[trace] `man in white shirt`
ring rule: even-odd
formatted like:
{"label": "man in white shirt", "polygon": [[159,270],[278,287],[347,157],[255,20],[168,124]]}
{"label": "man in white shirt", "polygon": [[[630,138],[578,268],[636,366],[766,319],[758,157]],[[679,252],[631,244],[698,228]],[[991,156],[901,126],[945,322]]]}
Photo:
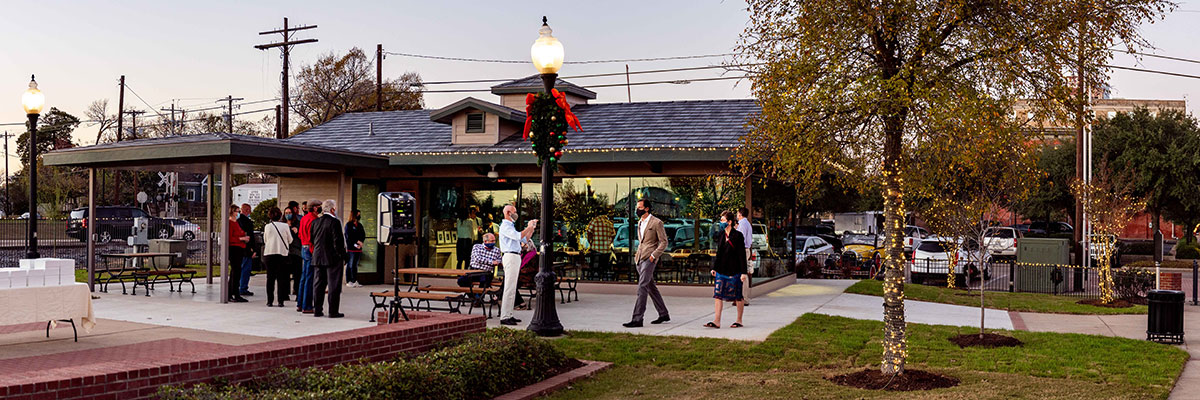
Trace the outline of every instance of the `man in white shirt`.
{"label": "man in white shirt", "polygon": [[499,235],[499,246],[503,255],[501,260],[504,270],[504,280],[500,316],[502,325],[516,325],[522,321],[513,316],[521,263],[521,243],[530,239],[537,224],[538,220],[530,220],[523,231],[516,231],[515,222],[517,218],[517,212],[514,205],[506,205],[503,209],[504,220],[501,224]]}
{"label": "man in white shirt", "polygon": [[747,268],[747,273],[742,275],[741,279],[743,283],[743,295],[745,299],[742,303],[749,306],[749,300],[751,297],[751,277],[754,272],[754,261],[751,259],[752,255],[752,242],[753,232],[751,223],[749,219],[749,210],[745,207],[740,207],[737,212],[738,224],[737,229],[744,237],[745,241]]}

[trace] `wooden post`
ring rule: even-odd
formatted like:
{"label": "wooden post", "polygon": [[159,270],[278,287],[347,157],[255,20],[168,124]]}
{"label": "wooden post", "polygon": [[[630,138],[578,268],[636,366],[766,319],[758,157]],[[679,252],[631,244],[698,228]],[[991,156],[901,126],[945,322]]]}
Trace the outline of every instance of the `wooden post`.
{"label": "wooden post", "polygon": [[205,231],[207,235],[206,242],[206,261],[207,269],[206,284],[212,285],[213,281],[214,264],[213,241],[217,238],[213,229],[213,214],[212,210],[215,185],[213,169],[215,168],[210,164],[206,181],[208,186],[205,193],[206,219]]}
{"label": "wooden post", "polygon": [[228,216],[230,204],[230,198],[231,166],[229,162],[224,162],[222,166],[220,195],[221,197],[221,213],[217,213],[220,219],[221,233],[217,236],[220,244],[221,255],[220,259],[221,263],[221,275],[222,277],[220,291],[221,298],[219,303],[227,303],[230,294],[228,290],[230,286],[228,280],[230,277],[229,243],[228,239],[230,226]]}

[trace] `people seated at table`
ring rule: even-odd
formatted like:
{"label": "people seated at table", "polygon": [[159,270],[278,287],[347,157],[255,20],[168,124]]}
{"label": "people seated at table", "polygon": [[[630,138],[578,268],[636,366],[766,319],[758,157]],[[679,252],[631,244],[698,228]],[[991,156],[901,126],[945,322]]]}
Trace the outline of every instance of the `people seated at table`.
{"label": "people seated at table", "polygon": [[460,287],[470,287],[476,285],[482,288],[486,288],[490,287],[493,277],[495,267],[502,265],[502,258],[503,254],[496,244],[496,235],[489,233],[484,233],[482,243],[473,245],[469,265],[471,269],[480,272],[473,272],[458,278],[457,282]]}
{"label": "people seated at table", "polygon": [[592,219],[589,223],[586,229],[586,241],[588,245],[590,264],[594,275],[608,274],[610,268],[610,264],[612,256],[612,246],[616,233],[614,224],[607,216],[602,214]]}
{"label": "people seated at table", "polygon": [[229,221],[229,235],[227,239],[229,242],[228,250],[229,256],[229,276],[223,278],[228,289],[228,296],[227,301],[231,303],[243,303],[249,301],[241,296],[239,289],[241,269],[243,259],[246,255],[246,247],[250,240],[250,238],[246,232],[241,229],[237,222],[239,214],[240,208],[232,205],[228,211],[227,217]]}

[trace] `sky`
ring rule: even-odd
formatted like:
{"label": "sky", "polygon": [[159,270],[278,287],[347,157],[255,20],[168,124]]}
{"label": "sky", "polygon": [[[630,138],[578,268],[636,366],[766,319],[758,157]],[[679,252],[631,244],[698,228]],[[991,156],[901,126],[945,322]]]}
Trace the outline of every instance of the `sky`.
{"label": "sky", "polygon": [[[280,28],[285,15],[291,25],[318,25],[295,37],[320,39],[317,43],[296,46],[292,52],[293,70],[331,52],[343,53],[356,45],[373,55],[377,43],[386,51],[452,57],[527,60],[543,15],[547,16],[557,38],[564,44],[567,61],[620,59],[730,53],[749,19],[744,2],[734,0],[541,2],[515,1],[225,1],[45,1],[8,3],[0,20],[0,37],[8,38],[0,49],[0,86],[10,92],[8,107],[0,107],[0,123],[21,123],[25,118],[19,99],[33,73],[46,96],[46,108],[57,107],[81,118],[89,102],[108,98],[111,111],[116,109],[119,75],[127,76],[126,107],[150,111],[174,105],[189,109],[217,106],[216,99],[230,95],[251,101],[275,98],[279,92],[280,59],[278,50],[258,51],[253,45],[279,41],[280,35],[259,36],[258,32]],[[432,60],[389,55],[383,63],[385,78],[416,71],[424,81],[519,78],[536,73],[530,63],[502,64]],[[1141,29],[1159,54],[1200,60],[1200,47],[1193,44],[1200,21],[1200,2],[1183,2],[1179,11]],[[1200,80],[1124,71],[1114,71],[1110,80],[1117,98],[1187,99],[1190,112],[1195,110],[1193,98],[1200,99]],[[749,83],[739,79],[632,87],[632,101],[750,98]],[[1148,58],[1140,61],[1118,53],[1113,64],[1200,75],[1200,65]],[[730,59],[719,58],[627,63],[631,71],[713,65]],[[625,72],[625,63],[564,65],[561,76]],[[631,76],[633,82],[719,77],[720,69]],[[430,93],[425,96],[426,108],[437,108],[467,96],[497,101],[489,92],[472,93]],[[623,102],[628,99],[625,87],[596,88],[598,102]],[[97,128],[85,125],[75,131],[78,145],[94,144]],[[623,76],[571,80],[583,86],[625,82]],[[490,84],[433,85],[429,89],[486,89]],[[235,113],[270,108],[272,103],[245,105]],[[0,125],[16,136],[23,127]],[[270,112],[238,117],[260,119]]]}

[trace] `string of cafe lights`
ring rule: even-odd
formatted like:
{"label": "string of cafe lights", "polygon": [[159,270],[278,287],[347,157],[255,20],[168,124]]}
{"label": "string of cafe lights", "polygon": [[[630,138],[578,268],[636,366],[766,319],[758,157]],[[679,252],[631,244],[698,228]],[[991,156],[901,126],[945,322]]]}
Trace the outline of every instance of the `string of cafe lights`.
{"label": "string of cafe lights", "polygon": [[[637,152],[642,151],[687,151],[691,152],[704,151],[726,151],[734,149],[734,147],[622,147],[620,148],[576,148],[564,149],[564,154],[581,153]],[[485,155],[534,154],[529,150],[477,150],[475,151],[428,151],[406,152],[397,152],[385,153],[386,156],[434,156],[457,155]]]}

